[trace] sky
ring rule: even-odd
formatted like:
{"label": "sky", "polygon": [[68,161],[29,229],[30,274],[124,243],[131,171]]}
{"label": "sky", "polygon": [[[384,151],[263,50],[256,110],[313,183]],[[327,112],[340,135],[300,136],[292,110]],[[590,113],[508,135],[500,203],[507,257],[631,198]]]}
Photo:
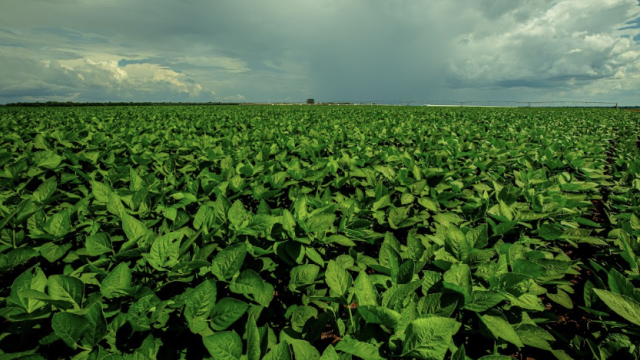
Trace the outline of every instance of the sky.
{"label": "sky", "polygon": [[556,100],[617,102],[621,105],[640,105],[640,0],[386,0],[230,0],[1,0],[0,5],[0,103],[35,101],[61,101],[304,102],[308,97],[321,101],[549,101]]}

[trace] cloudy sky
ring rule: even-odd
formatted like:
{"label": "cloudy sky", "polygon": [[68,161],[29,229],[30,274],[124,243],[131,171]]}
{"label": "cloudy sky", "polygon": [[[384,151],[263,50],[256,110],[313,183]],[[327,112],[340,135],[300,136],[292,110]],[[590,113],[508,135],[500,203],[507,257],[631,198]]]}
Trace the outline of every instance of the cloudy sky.
{"label": "cloudy sky", "polygon": [[2,0],[0,4],[0,103],[30,101],[303,101],[310,97],[322,101],[462,100],[509,100],[542,101],[556,100],[615,101],[624,104],[640,104],[640,4],[638,0],[346,0],[233,0]]}

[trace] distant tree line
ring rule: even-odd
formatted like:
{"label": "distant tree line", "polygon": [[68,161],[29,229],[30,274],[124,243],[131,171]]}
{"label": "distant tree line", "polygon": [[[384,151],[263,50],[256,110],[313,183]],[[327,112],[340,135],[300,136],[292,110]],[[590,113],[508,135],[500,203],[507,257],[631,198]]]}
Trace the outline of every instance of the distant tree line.
{"label": "distant tree line", "polygon": [[48,102],[24,102],[10,103],[0,106],[13,107],[75,107],[98,106],[179,106],[196,105],[200,106],[213,105],[219,106],[220,105],[240,105],[240,103],[220,102],[208,102],[204,103],[186,102],[111,102],[62,102],[50,101]]}

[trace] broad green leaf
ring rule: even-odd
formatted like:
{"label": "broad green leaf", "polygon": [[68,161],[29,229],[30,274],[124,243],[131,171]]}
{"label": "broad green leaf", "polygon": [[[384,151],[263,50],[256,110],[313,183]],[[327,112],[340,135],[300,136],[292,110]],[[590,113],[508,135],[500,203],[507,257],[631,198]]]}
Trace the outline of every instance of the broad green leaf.
{"label": "broad green leaf", "polygon": [[178,231],[176,231],[160,237],[155,240],[151,247],[150,253],[147,259],[148,263],[154,268],[159,271],[165,271],[178,263],[179,252],[182,238],[185,233]]}
{"label": "broad green leaf", "polygon": [[379,304],[378,298],[378,294],[377,290],[369,277],[365,271],[361,271],[357,277],[354,284],[354,288],[358,303],[360,306],[375,305]]}
{"label": "broad green leaf", "polygon": [[263,306],[268,307],[273,297],[274,290],[272,285],[262,279],[259,274],[249,269],[248,269],[241,272],[239,276],[230,284],[230,291],[241,294],[252,295],[255,301]]}
{"label": "broad green leaf", "polygon": [[121,214],[122,218],[122,228],[126,235],[128,240],[132,242],[136,242],[140,240],[144,236],[145,236],[148,230],[145,225],[135,218],[127,214]]}
{"label": "broad green leaf", "polygon": [[379,324],[384,325],[388,327],[395,328],[397,324],[401,319],[401,315],[395,311],[384,307],[372,305],[367,305],[363,306],[361,305],[357,307],[358,312],[367,323]]}
{"label": "broad green leaf", "polygon": [[384,359],[380,355],[379,348],[372,344],[367,343],[363,342],[350,338],[344,339],[337,343],[336,350],[338,350],[367,360]]}
{"label": "broad green leaf", "polygon": [[292,360],[291,353],[288,345],[286,341],[283,341],[273,347],[266,355],[262,360]]}
{"label": "broad green leaf", "polygon": [[53,300],[61,300],[70,302],[74,307],[78,309],[81,307],[84,296],[84,283],[77,278],[64,275],[51,275],[48,280],[48,293]]}
{"label": "broad green leaf", "polygon": [[237,199],[233,204],[229,210],[227,215],[229,220],[235,229],[239,229],[241,225],[247,217],[247,213],[242,203]]}
{"label": "broad green leaf", "polygon": [[553,341],[555,340],[552,335],[545,330],[535,325],[529,324],[521,324],[516,330],[517,333],[523,344],[545,350],[550,351],[552,350],[551,346],[548,341]]}
{"label": "broad green leaf", "polygon": [[90,323],[82,316],[65,312],[54,313],[52,318],[51,325],[56,335],[66,343],[70,347],[75,350],[78,346],[77,342],[84,335],[85,331],[89,330]]}
{"label": "broad green leaf", "polygon": [[317,265],[311,264],[305,264],[307,265],[302,265],[292,268],[290,272],[290,276],[289,289],[292,291],[296,291],[297,288],[300,287],[313,284],[318,275],[320,269]]}
{"label": "broad green leaf", "polygon": [[112,192],[113,191],[108,185],[102,184],[104,183],[94,181],[93,183],[92,181],[92,193],[98,202],[107,203],[109,198],[109,196]]}
{"label": "broad green leaf", "polygon": [[492,308],[496,306],[503,300],[504,300],[504,296],[498,293],[491,291],[481,291],[475,290],[471,295],[471,300],[469,303],[465,303],[464,308],[471,311],[478,312],[482,312]]}
{"label": "broad green leaf", "polygon": [[562,290],[558,289],[556,294],[550,293],[551,292],[546,293],[547,297],[551,300],[560,305],[566,308],[571,309],[573,308],[573,304],[571,299],[569,295],[565,292]]}
{"label": "broad green leaf", "polygon": [[243,315],[249,307],[248,303],[232,298],[226,297],[223,298],[216,304],[211,313],[211,327],[216,331],[221,331],[226,329]]}
{"label": "broad green leaf", "polygon": [[32,267],[24,272],[15,279],[11,287],[11,291],[9,297],[10,302],[24,309],[28,313],[32,313],[46,305],[44,302],[36,299],[29,299],[19,294],[24,290],[36,290],[43,293],[47,284],[47,278],[40,268],[36,267]]}
{"label": "broad green leaf", "polygon": [[56,237],[62,237],[67,234],[71,227],[70,212],[69,210],[65,210],[55,214],[48,219],[44,226],[44,230],[48,233]]}
{"label": "broad green leaf", "polygon": [[[472,291],[472,287],[471,272],[469,266],[465,264],[453,264],[449,270],[444,273],[443,278],[444,283],[447,288],[447,283],[455,285],[463,290],[463,294],[467,300],[470,300],[471,295]],[[460,290],[457,288],[452,288],[458,291]]]}
{"label": "broad green leaf", "polygon": [[636,300],[636,301],[640,301],[640,290],[637,290],[630,281],[617,271],[615,269],[611,269],[608,274],[608,285],[612,292],[618,294],[627,296],[632,298]]}
{"label": "broad green leaf", "polygon": [[328,264],[327,269],[325,273],[325,279],[328,286],[340,296],[345,294],[351,285],[351,277],[347,271],[335,261],[331,260]]}
{"label": "broad green leaf", "polygon": [[540,298],[534,294],[524,294],[517,297],[507,293],[508,298],[513,306],[517,306],[524,309],[536,311],[544,311],[545,307]]}
{"label": "broad green leaf", "polygon": [[218,253],[212,262],[211,272],[220,280],[227,280],[234,276],[240,269],[244,261],[247,251],[247,247],[246,243],[240,243],[228,247]]}
{"label": "broad green leaf", "polygon": [[60,259],[71,249],[73,245],[72,243],[68,243],[60,245],[56,245],[55,243],[49,242],[40,247],[40,254],[48,261],[52,263],[56,262]]}
{"label": "broad green leaf", "polygon": [[523,259],[515,259],[513,263],[513,272],[527,275],[535,279],[539,277],[544,276],[547,270],[542,266],[530,261]]}
{"label": "broad green leaf", "polygon": [[325,349],[320,359],[318,360],[340,360],[340,358],[335,349],[332,345],[328,345]]}
{"label": "broad green leaf", "polygon": [[473,247],[469,242],[462,231],[454,225],[450,225],[447,229],[444,240],[445,244],[445,248],[447,252],[448,252],[456,258],[461,261],[466,262],[470,254]]}
{"label": "broad green leaf", "polygon": [[107,323],[102,310],[102,305],[98,302],[91,306],[84,316],[85,320],[89,323],[87,327],[82,334],[81,345],[86,348],[92,348],[100,343],[107,333]]}
{"label": "broad green leaf", "polygon": [[41,204],[51,197],[57,189],[57,182],[55,177],[51,177],[43,182],[36,190],[32,195],[33,200]]}
{"label": "broad green leaf", "polygon": [[640,303],[627,296],[614,293],[600,289],[594,289],[594,291],[599,298],[612,310],[617,314],[632,323],[636,325],[640,326]]}
{"label": "broad green leaf", "polygon": [[107,234],[105,233],[98,233],[93,235],[89,236],[85,239],[85,246],[87,250],[87,254],[90,256],[98,256],[103,254],[112,252],[112,245]]}
{"label": "broad green leaf", "polygon": [[488,227],[486,223],[484,223],[479,226],[467,232],[465,236],[468,242],[472,247],[477,249],[481,249],[487,246],[488,242]]}
{"label": "broad green leaf", "polygon": [[513,328],[506,319],[500,316],[486,315],[479,315],[479,316],[483,324],[487,327],[494,337],[503,339],[515,345],[520,348],[524,346],[524,345]]}
{"label": "broad green leaf", "polygon": [[328,230],[334,222],[336,217],[334,214],[316,214],[306,220],[306,225],[309,232],[319,232]]}
{"label": "broad green leaf", "polygon": [[131,271],[125,262],[121,262],[105,277],[100,286],[101,293],[105,298],[110,299],[122,297],[127,295],[126,291],[131,287],[132,277]]}
{"label": "broad green leaf", "polygon": [[190,329],[194,333],[200,333],[208,328],[208,318],[215,306],[217,291],[215,280],[211,279],[209,280],[205,280],[192,291],[188,295],[185,302],[184,315],[186,321]]}
{"label": "broad green leaf", "polygon": [[312,318],[316,318],[318,315],[318,311],[315,307],[309,306],[297,306],[291,316],[291,324],[294,331],[301,332],[303,331],[303,328],[307,321]]}
{"label": "broad green leaf", "polygon": [[443,360],[452,340],[453,335],[457,333],[461,324],[450,318],[435,317],[413,320],[406,329],[406,337],[402,344],[402,356],[420,359],[428,359]]}
{"label": "broad green leaf", "polygon": [[121,218],[123,213],[127,213],[125,208],[122,204],[120,196],[119,196],[114,192],[113,192],[109,195],[107,203],[107,210],[108,212]]}
{"label": "broad green leaf", "polygon": [[234,332],[228,332],[220,332],[204,337],[203,340],[204,345],[213,359],[220,360],[239,360],[242,356],[243,351],[241,338]]}
{"label": "broad green leaf", "polygon": [[260,335],[254,317],[249,316],[246,326],[247,355],[246,356],[247,360],[261,360]]}

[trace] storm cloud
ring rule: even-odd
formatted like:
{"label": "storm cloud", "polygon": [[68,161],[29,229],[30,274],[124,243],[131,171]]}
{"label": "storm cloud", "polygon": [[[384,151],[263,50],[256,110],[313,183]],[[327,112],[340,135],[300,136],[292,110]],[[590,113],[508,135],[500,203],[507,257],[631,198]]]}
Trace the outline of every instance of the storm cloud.
{"label": "storm cloud", "polygon": [[278,1],[237,0],[232,2],[195,0],[24,0],[4,2],[0,14],[0,103],[30,101],[302,101],[310,97],[321,101],[502,100],[542,101],[552,100],[615,101],[625,104],[640,104],[640,6],[637,0],[568,0],[558,1],[490,0],[468,1],[457,0],[333,1],[282,0]]}

